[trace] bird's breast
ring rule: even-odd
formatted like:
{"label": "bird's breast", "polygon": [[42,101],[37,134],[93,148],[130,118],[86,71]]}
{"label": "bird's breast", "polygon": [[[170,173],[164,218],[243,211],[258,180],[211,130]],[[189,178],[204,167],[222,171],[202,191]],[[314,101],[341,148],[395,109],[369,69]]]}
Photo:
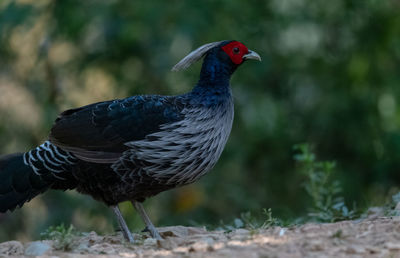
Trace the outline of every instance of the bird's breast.
{"label": "bird's breast", "polygon": [[180,121],[163,125],[160,131],[150,135],[144,140],[132,142],[126,145],[131,146],[131,159],[143,161],[147,165],[141,168],[149,175],[158,181],[164,184],[179,185],[189,184],[195,181],[211,169],[217,162],[221,154],[229,136],[232,126],[234,112],[232,98],[228,101],[212,106],[191,106],[187,107],[183,110],[184,118]]}

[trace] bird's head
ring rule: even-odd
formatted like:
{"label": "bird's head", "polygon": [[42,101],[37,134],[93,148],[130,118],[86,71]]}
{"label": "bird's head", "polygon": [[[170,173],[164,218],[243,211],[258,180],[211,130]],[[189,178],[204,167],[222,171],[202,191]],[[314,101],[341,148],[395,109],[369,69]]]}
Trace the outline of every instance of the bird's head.
{"label": "bird's head", "polygon": [[242,42],[236,41],[231,40],[229,41],[222,41],[210,43],[204,45],[191,52],[173,67],[171,71],[178,71],[183,70],[187,68],[192,64],[198,61],[203,57],[209,57],[213,59],[213,62],[217,62],[225,65],[230,67],[233,71],[246,60],[252,59],[256,60],[261,61],[261,57],[257,53],[253,51],[248,49]]}

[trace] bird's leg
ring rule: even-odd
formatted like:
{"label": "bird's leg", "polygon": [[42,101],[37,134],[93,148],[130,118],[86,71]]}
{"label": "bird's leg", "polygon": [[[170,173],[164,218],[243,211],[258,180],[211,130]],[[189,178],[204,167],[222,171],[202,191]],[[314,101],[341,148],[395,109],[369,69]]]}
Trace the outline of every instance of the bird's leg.
{"label": "bird's leg", "polygon": [[140,202],[134,201],[132,201],[132,203],[134,207],[139,214],[146,225],[147,229],[149,230],[152,237],[158,240],[162,240],[161,236],[160,235],[153,224],[152,223],[150,219],[146,213],[143,206]]}
{"label": "bird's leg", "polygon": [[117,218],[118,223],[122,231],[124,238],[131,243],[135,242],[134,241],[134,239],[124,219],[118,206],[119,205],[114,205],[116,206],[112,206],[112,208]]}

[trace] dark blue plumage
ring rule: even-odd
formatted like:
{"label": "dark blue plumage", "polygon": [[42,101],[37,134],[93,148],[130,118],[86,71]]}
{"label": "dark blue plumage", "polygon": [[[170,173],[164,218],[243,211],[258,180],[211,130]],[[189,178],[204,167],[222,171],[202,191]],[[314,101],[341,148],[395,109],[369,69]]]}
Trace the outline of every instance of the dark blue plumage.
{"label": "dark blue plumage", "polygon": [[65,111],[57,118],[47,141],[37,148],[25,153],[1,157],[0,162],[0,212],[11,210],[50,188],[57,189],[75,189],[113,207],[127,240],[133,241],[119,212],[118,203],[129,200],[140,213],[155,238],[159,236],[139,203],[152,196],[169,189],[194,182],[212,168],[217,161],[229,136],[233,119],[233,101],[229,82],[232,74],[245,59],[259,59],[259,56],[237,41],[224,41],[204,45],[190,54],[174,67],[175,70],[184,69],[205,55],[198,83],[191,92],[176,96],[164,96],[154,95],[134,96],[124,99],[96,103],[82,107]]}
{"label": "dark blue plumage", "polygon": [[79,153],[79,150],[109,153],[118,153],[118,155],[127,149],[126,142],[144,139],[146,135],[150,134],[159,130],[159,125],[177,121],[183,118],[180,112],[183,107],[180,98],[165,96],[149,95],[151,96],[135,96],[124,99],[97,103],[76,109],[68,110],[62,113],[57,119],[51,131],[49,138],[52,143],[67,150],[74,150]]}

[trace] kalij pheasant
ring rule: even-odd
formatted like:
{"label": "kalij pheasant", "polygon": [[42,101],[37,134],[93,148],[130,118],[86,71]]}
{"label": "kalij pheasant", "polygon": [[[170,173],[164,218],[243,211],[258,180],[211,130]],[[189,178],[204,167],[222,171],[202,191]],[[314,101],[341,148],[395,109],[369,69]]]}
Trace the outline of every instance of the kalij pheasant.
{"label": "kalij pheasant", "polygon": [[87,194],[111,207],[116,215],[125,238],[132,243],[133,238],[118,208],[120,202],[131,201],[154,238],[161,238],[145,212],[141,203],[147,198],[169,189],[192,183],[209,171],[216,163],[219,158],[230,133],[234,114],[233,101],[230,86],[230,78],[233,73],[245,60],[252,59],[261,60],[260,56],[238,41],[222,41],[207,44],[200,47],[192,52],[173,67],[174,71],[182,70],[204,57],[199,80],[191,92],[176,96],[143,95],[96,103],[82,107],[65,111],[56,119],[48,140],[36,148],[24,153],[18,153],[0,157],[0,212],[11,211],[49,189],[76,189],[79,193]]}

